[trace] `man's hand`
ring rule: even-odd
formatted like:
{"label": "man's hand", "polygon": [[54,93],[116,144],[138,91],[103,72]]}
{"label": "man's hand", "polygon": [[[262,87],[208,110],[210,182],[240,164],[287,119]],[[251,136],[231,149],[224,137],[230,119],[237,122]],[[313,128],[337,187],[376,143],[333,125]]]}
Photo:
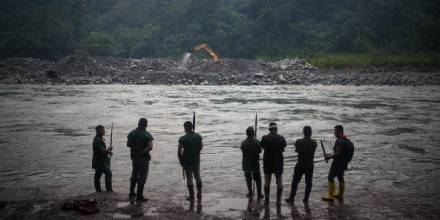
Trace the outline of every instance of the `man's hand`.
{"label": "man's hand", "polygon": [[334,157],[333,156],[332,154],[326,154],[325,156],[325,160],[328,160]]}
{"label": "man's hand", "polygon": [[142,153],[146,153],[152,150],[152,148],[149,147],[145,148],[142,152]]}

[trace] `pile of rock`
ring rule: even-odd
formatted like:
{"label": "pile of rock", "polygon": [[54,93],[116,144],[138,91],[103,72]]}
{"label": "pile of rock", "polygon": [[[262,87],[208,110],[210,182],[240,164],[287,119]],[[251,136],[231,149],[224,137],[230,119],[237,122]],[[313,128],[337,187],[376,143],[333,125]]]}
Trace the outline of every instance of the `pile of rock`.
{"label": "pile of rock", "polygon": [[127,84],[145,84],[224,85],[276,85],[281,84],[304,85],[314,84],[335,85],[440,85],[440,72],[419,73],[413,70],[397,71],[392,71],[384,69],[372,70],[355,69],[339,70],[317,69],[302,59],[286,59],[275,62],[268,62],[255,60],[237,59],[224,59],[222,63],[216,63],[211,59],[193,59],[188,66],[182,68],[182,62],[168,59],[152,58],[135,59],[112,57],[89,57],[69,56],[57,61],[51,61],[28,58],[19,58],[0,60],[0,84],[112,84],[116,83]]}
{"label": "pile of rock", "polygon": [[285,59],[274,62],[270,64],[273,69],[276,70],[311,70],[318,69],[305,61],[306,60],[296,58],[294,59]]}

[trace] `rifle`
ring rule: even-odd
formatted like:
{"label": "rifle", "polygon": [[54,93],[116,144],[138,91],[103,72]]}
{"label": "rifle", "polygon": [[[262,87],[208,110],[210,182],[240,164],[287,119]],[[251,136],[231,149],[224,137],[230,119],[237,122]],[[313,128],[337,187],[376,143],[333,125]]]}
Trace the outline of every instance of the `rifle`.
{"label": "rifle", "polygon": [[258,120],[257,114],[256,112],[255,117],[255,138],[257,138],[257,129],[258,129],[257,127],[258,123],[257,125],[258,121],[257,118]]}
{"label": "rifle", "polygon": [[112,147],[112,143],[113,129],[113,124],[112,122],[111,128],[110,141],[110,147]]}
{"label": "rifle", "polygon": [[[255,131],[254,135],[255,137],[255,141],[257,141],[257,137],[258,121],[258,117],[256,112],[255,117]],[[256,184],[256,180],[255,179],[252,189],[252,195],[256,194],[255,193]]]}
{"label": "rifle", "polygon": [[326,157],[327,154],[326,153],[325,148],[323,144],[323,141],[322,140],[320,141],[321,145],[324,155],[325,162],[328,163],[328,161]]}
{"label": "rifle", "polygon": [[193,126],[193,130],[195,133],[196,116],[195,112],[193,112],[193,122],[192,120],[193,124],[192,122]]}
{"label": "rifle", "polygon": [[[110,141],[110,145],[109,143],[110,147],[111,148],[112,148],[112,143],[113,129],[113,122],[111,126]],[[113,153],[112,154],[112,149],[109,151],[108,156],[109,157],[111,157]]]}

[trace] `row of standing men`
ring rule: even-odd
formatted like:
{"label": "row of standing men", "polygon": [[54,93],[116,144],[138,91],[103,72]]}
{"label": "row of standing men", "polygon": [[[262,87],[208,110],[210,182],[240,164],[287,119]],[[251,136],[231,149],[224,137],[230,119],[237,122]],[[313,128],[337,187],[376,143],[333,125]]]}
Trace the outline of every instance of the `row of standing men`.
{"label": "row of standing men", "polygon": [[[272,121],[269,125],[269,134],[262,136],[261,141],[257,140],[253,126],[246,129],[247,138],[241,143],[242,157],[242,167],[245,176],[248,192],[247,196],[253,198],[252,181],[256,182],[257,200],[264,199],[264,205],[269,205],[271,177],[275,176],[277,188],[276,199],[276,204],[280,206],[283,189],[282,179],[284,164],[283,153],[287,145],[285,138],[278,134],[277,124]],[[149,201],[144,196],[143,192],[149,170],[150,152],[153,148],[153,136],[146,130],[148,123],[147,119],[141,118],[138,123],[138,127],[131,131],[127,137],[127,145],[130,149],[130,157],[132,161],[132,171],[130,182],[129,198],[141,202]],[[203,148],[203,143],[201,135],[193,131],[193,125],[190,121],[186,121],[183,126],[186,133],[178,141],[177,156],[186,176],[189,195],[186,199],[192,202],[196,199],[200,202],[202,198],[202,180],[200,174],[200,153]],[[295,150],[298,154],[298,158],[293,175],[290,196],[284,200],[289,204],[293,204],[299,182],[304,174],[306,184],[303,202],[308,203],[312,185],[314,165],[314,156],[317,146],[316,140],[312,139],[312,130],[310,126],[304,126],[303,131],[304,137],[295,141]],[[329,185],[327,194],[322,199],[330,202],[336,199],[342,200],[345,189],[344,173],[348,163],[346,150],[351,141],[344,134],[344,126],[338,125],[333,129],[336,139],[334,147],[334,154],[325,154],[325,160],[333,160],[328,176]],[[96,128],[96,135],[93,141],[93,155],[92,168],[95,169],[94,181],[95,191],[102,192],[100,180],[104,173],[106,191],[112,192],[112,173],[110,167],[110,160],[112,153],[112,146],[107,147],[104,140],[105,128],[100,124]],[[264,150],[263,158],[264,184],[264,196],[261,190],[260,154]],[[339,190],[336,194],[335,177],[339,182]],[[197,193],[195,198],[193,178],[196,183]]]}

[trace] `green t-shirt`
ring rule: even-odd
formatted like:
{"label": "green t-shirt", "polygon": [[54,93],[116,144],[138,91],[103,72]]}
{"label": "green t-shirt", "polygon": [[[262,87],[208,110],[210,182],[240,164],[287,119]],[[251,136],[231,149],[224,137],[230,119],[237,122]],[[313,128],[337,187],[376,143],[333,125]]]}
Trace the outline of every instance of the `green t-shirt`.
{"label": "green t-shirt", "polygon": [[183,149],[183,151],[181,161],[183,167],[188,167],[199,166],[200,164],[200,153],[202,146],[202,136],[197,133],[193,132],[189,132],[184,135],[184,136],[180,137],[178,141],[179,145],[182,145]]}
{"label": "green t-shirt", "polygon": [[127,145],[130,149],[130,155],[131,159],[136,159],[145,158],[148,160],[152,159],[149,152],[141,152],[146,149],[148,145],[148,142],[154,140],[153,136],[147,131],[144,129],[136,128],[129,133],[127,137]]}
{"label": "green t-shirt", "polygon": [[242,167],[243,171],[248,172],[256,172],[260,170],[259,159],[259,155],[262,151],[261,146],[259,141],[253,138],[248,138],[242,142],[241,146],[242,154],[243,152]]}
{"label": "green t-shirt", "polygon": [[110,165],[110,157],[108,157],[107,153],[103,152],[106,148],[106,145],[104,141],[104,138],[99,136],[95,136],[93,142],[93,151],[92,168],[98,169],[100,168],[109,167]]}

